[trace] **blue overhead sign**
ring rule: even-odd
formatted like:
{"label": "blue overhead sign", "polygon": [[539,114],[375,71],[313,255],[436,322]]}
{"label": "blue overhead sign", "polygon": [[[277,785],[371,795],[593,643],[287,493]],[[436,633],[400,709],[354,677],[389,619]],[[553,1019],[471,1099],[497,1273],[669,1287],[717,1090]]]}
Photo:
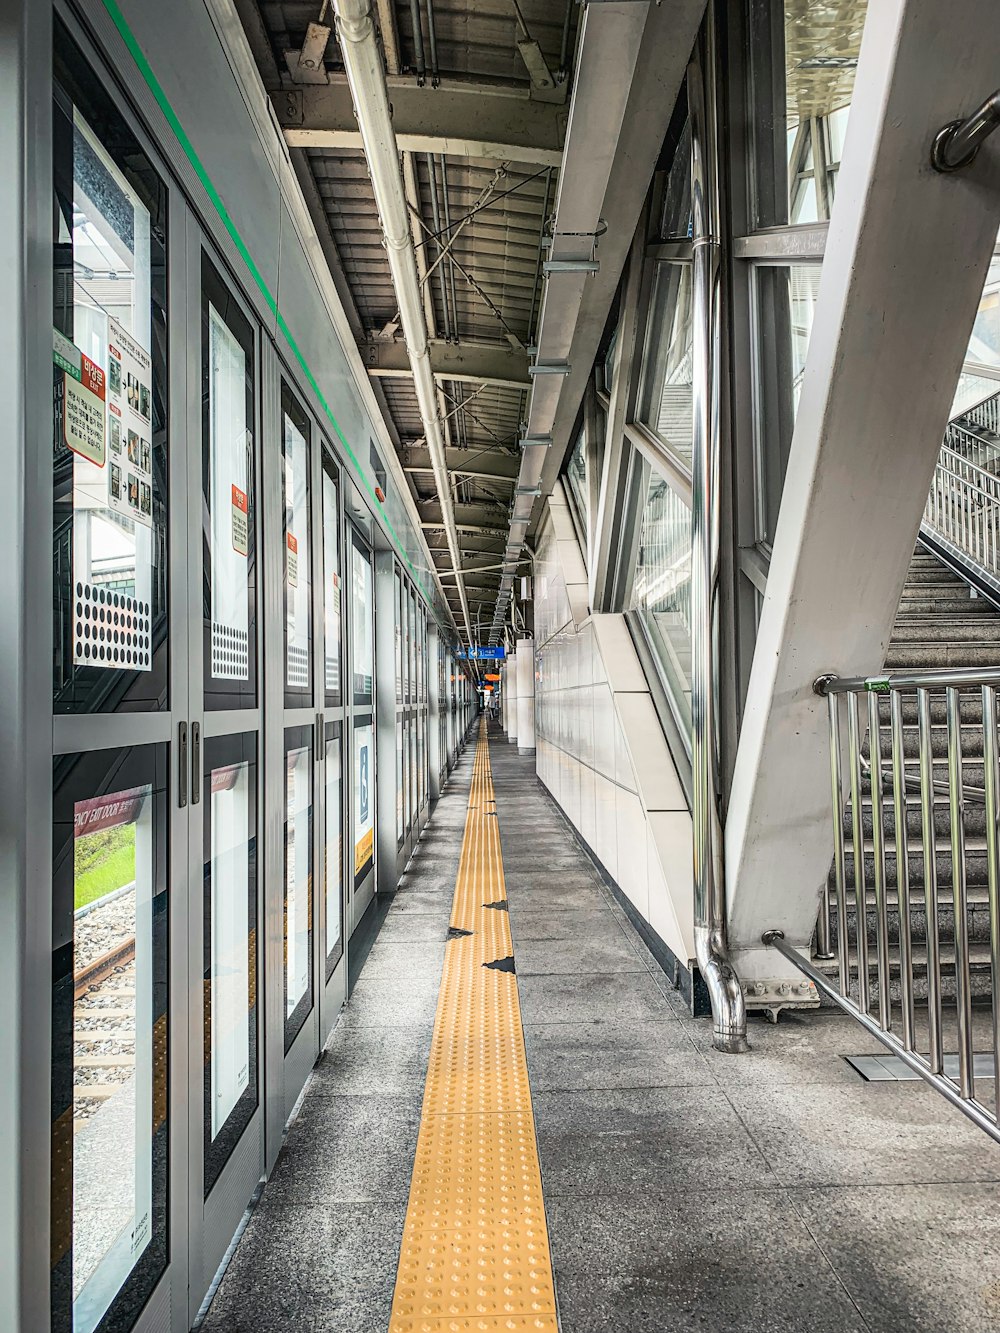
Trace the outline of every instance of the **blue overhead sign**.
{"label": "blue overhead sign", "polygon": [[456,654],[459,659],[466,660],[475,660],[498,661],[506,659],[505,649],[502,645],[496,646],[489,646],[473,645],[467,650],[459,649]]}

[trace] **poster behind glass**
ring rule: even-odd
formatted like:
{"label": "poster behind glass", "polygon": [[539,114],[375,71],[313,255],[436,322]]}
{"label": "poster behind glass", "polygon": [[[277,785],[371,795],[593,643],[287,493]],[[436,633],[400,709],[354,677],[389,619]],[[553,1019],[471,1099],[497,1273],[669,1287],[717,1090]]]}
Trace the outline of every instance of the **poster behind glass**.
{"label": "poster behind glass", "polygon": [[337,706],[341,697],[341,653],[342,585],[340,565],[339,506],[338,486],[335,480],[324,467],[323,478],[323,554],[324,568],[323,591],[324,615],[324,685],[327,706]]}
{"label": "poster behind glass", "polygon": [[311,621],[309,441],[310,427],[305,414],[284,384],[282,390],[282,439],[284,514],[283,541],[285,616],[285,701],[288,708],[308,703],[311,690],[311,658],[312,626]]}
{"label": "poster behind glass", "polygon": [[374,665],[373,600],[373,584],[371,556],[355,541],[352,545],[352,665],[353,699],[356,704],[372,702]]}
{"label": "poster behind glass", "polygon": [[354,877],[355,887],[359,887],[374,863],[374,728],[370,720],[355,725],[353,741],[353,803]]}
{"label": "poster behind glass", "polygon": [[253,331],[212,266],[203,258],[202,296],[204,613],[205,706],[210,709],[252,707],[256,704],[256,627]]}
{"label": "poster behind glass", "polygon": [[165,401],[166,190],[119,115],[57,23],[54,61],[61,94],[54,105],[54,306],[52,346],[53,379],[54,587],[54,707],[57,712],[101,712],[166,708],[166,536]]}

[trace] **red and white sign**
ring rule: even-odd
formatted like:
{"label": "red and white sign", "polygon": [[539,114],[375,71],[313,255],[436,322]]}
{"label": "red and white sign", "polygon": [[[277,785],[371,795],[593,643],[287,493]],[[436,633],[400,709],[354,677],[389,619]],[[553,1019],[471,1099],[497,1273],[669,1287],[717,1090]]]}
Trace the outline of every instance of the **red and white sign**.
{"label": "red and white sign", "polygon": [[77,802],[74,807],[74,836],[78,837],[135,822],[149,791],[149,787],[141,787]]}
{"label": "red and white sign", "polygon": [[232,496],[232,540],[233,548],[239,555],[248,556],[248,497],[246,493],[233,483],[231,488]]}

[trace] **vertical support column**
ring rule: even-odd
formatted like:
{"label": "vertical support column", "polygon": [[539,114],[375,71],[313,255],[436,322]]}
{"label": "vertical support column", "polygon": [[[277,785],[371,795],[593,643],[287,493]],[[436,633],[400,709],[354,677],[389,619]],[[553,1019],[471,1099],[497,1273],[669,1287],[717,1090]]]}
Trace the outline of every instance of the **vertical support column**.
{"label": "vertical support column", "polygon": [[517,644],[517,674],[518,684],[517,707],[517,742],[519,755],[535,755],[534,691],[534,638],[521,638]]}
{"label": "vertical support column", "polygon": [[711,6],[689,70],[688,90],[692,135],[693,304],[692,573],[692,792],[695,943],[698,965],[710,994],[714,1024],[713,1044],[720,1050],[737,1054],[747,1049],[745,997],[728,955],[727,910],[720,773],[719,692],[720,494],[720,419],[722,335],[719,178],[717,148],[714,26]]}
{"label": "vertical support column", "polygon": [[51,190],[52,5],[0,0],[0,304],[0,362],[5,370],[0,405],[0,621],[4,630],[0,657],[0,853],[0,1113],[5,1149],[0,1156],[0,1328],[45,1330],[49,1324],[50,1212],[51,926],[51,597],[52,317]]}
{"label": "vertical support column", "polygon": [[518,729],[518,677],[516,643],[508,647],[508,655],[506,663],[507,678],[506,685],[509,692],[507,720],[507,738],[509,743],[517,745]]}
{"label": "vertical support column", "polygon": [[376,794],[376,892],[385,894],[395,891],[398,874],[396,761],[395,631],[395,610],[394,558],[391,551],[374,551],[375,636],[376,662],[388,664],[388,669],[375,670]]}
{"label": "vertical support column", "polygon": [[439,628],[429,620],[427,631],[427,659],[428,715],[427,731],[428,741],[428,791],[430,800],[435,801],[441,796],[441,771],[442,767],[440,713],[442,702],[440,697],[439,648]]}

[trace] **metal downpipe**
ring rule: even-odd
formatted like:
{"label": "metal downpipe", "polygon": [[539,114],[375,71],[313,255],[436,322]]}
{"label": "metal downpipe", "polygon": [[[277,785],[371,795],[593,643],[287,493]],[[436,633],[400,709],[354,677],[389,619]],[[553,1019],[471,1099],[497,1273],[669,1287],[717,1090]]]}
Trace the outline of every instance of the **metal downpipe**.
{"label": "metal downpipe", "polygon": [[718,728],[719,686],[717,668],[719,646],[720,516],[721,259],[711,42],[702,31],[689,72],[689,101],[692,129],[693,305],[692,570],[692,790],[694,898],[694,932],[697,962],[710,994],[714,1025],[713,1042],[720,1051],[738,1053],[747,1050],[745,995],[728,956]]}
{"label": "metal downpipe", "polygon": [[436,388],[431,367],[423,303],[400,166],[400,157],[392,125],[388,93],[370,0],[334,0],[342,53],[369,169],[397,299],[404,338],[431,463],[468,640],[473,641],[468,599],[461,567],[461,552],[453,507],[441,425],[437,409]]}

